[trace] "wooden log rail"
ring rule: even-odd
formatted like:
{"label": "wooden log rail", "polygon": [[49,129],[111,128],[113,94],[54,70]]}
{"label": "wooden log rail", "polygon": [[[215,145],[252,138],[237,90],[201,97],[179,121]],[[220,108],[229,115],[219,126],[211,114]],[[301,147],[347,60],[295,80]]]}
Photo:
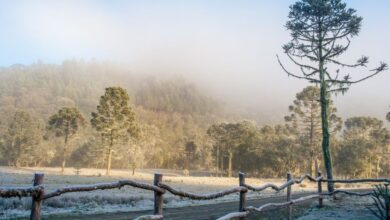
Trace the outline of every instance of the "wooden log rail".
{"label": "wooden log rail", "polygon": [[[218,198],[237,193],[239,194],[239,203],[238,212],[233,212],[217,219],[221,220],[234,219],[244,220],[252,211],[259,212],[272,208],[278,208],[289,207],[288,219],[292,219],[292,211],[291,206],[303,202],[314,199],[318,199],[318,206],[322,208],[323,197],[330,196],[341,193],[354,196],[365,196],[372,195],[372,192],[366,192],[362,193],[343,190],[336,190],[332,192],[322,193],[322,182],[347,183],[367,183],[371,182],[378,183],[390,183],[390,179],[382,178],[374,179],[328,180],[323,178],[321,172],[317,173],[317,177],[313,177],[308,174],[306,174],[297,179],[292,178],[291,174],[287,174],[287,181],[279,186],[275,184],[269,183],[259,186],[252,186],[245,183],[245,174],[240,172],[239,177],[238,186],[218,192],[206,194],[198,194],[182,191],[163,183],[163,174],[155,174],[153,185],[151,184],[139,182],[131,180],[121,180],[114,182],[102,183],[64,187],[58,189],[52,192],[46,193],[43,182],[44,175],[40,173],[34,174],[34,184],[30,187],[0,187],[0,198],[21,197],[32,197],[32,206],[30,220],[40,220],[40,214],[42,201],[67,193],[76,192],[85,192],[90,191],[120,188],[126,186],[130,186],[154,192],[154,211],[153,215],[140,216],[136,220],[155,219],[163,219],[163,195],[168,192],[174,195],[195,200],[209,200]],[[248,191],[260,192],[267,189],[271,189],[278,192],[287,188],[287,193],[286,202],[276,203],[268,203],[258,207],[246,206],[246,195]],[[305,196],[295,199],[291,199],[292,191],[292,185],[301,183],[306,179],[317,184],[317,193],[312,195]]]}
{"label": "wooden log rail", "polygon": [[330,180],[324,179],[320,181],[324,182],[343,183],[364,183],[373,182],[390,183],[390,179],[384,178],[368,178],[364,179],[356,179],[346,180],[336,179]]}
{"label": "wooden log rail", "polygon": [[308,195],[310,196],[300,197],[300,198],[281,203],[268,203],[261,206],[257,208],[252,206],[250,206],[246,207],[246,211],[242,212],[240,212],[230,213],[224,216],[217,219],[218,220],[225,220],[237,218],[241,218],[245,217],[249,215],[251,211],[254,211],[261,212],[273,207],[280,208],[281,208],[304,202],[308,200],[309,200],[321,197],[319,196],[321,195]]}
{"label": "wooden log rail", "polygon": [[141,188],[141,189],[153,191],[161,193],[165,193],[165,190],[159,187],[152,185],[144,183],[142,183],[130,180],[120,180],[120,181],[108,183],[102,183],[86,185],[74,186],[60,188],[54,191],[44,195],[44,199],[53,198],[51,197],[59,196],[62,194],[73,192],[78,192],[93,191],[98,190],[113,189],[117,188],[119,189],[123,187],[124,186],[132,186],[136,188]]}
{"label": "wooden log rail", "polygon": [[289,180],[285,183],[279,186],[276,185],[271,183],[266,184],[262,186],[257,187],[245,184],[245,188],[246,187],[250,190],[257,192],[258,192],[268,189],[266,188],[270,188],[278,192],[292,185],[301,183],[306,179],[313,182],[323,181],[322,178],[322,176],[315,178],[309,175],[310,174],[306,174],[304,175],[298,179],[293,179]]}
{"label": "wooden log rail", "polygon": [[41,191],[43,191],[44,187],[42,186],[34,186],[32,187],[0,187],[0,197],[6,198],[17,197],[21,198],[22,197],[30,197],[37,194]]}
{"label": "wooden log rail", "polygon": [[226,196],[227,195],[240,192],[246,192],[247,190],[247,188],[241,186],[229,189],[214,193],[206,194],[197,194],[181,191],[173,188],[168,185],[164,184],[159,184],[160,187],[167,190],[168,191],[172,194],[178,196],[192,199],[193,200],[210,200]]}

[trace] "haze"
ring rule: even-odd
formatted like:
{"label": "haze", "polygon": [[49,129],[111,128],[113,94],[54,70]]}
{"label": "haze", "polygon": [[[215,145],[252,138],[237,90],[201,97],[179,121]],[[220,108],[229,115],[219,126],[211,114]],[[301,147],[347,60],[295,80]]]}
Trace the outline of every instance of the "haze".
{"label": "haze", "polygon": [[[130,71],[141,74],[174,74],[183,75],[193,80],[201,87],[228,103],[234,104],[260,118],[266,118],[266,122],[279,122],[287,112],[287,107],[292,101],[296,93],[306,86],[307,82],[287,77],[278,64],[275,55],[280,54],[283,59],[281,45],[288,42],[290,37],[284,26],[292,0],[258,1],[219,1],[2,1],[0,9],[0,66],[7,66],[18,64],[31,64],[39,60],[45,63],[60,63],[65,59],[103,60],[124,63],[130,67]],[[390,47],[388,43],[390,36],[390,16],[388,12],[390,4],[387,0],[369,1],[356,0],[347,2],[348,7],[355,8],[364,19],[360,35],[352,41],[350,49],[345,56],[345,60],[355,60],[363,54],[370,56],[370,65],[374,67],[380,61],[390,62]],[[342,117],[362,115],[371,115],[383,119],[389,110],[390,100],[389,84],[390,74],[388,70],[379,76],[352,87],[346,95],[336,97],[337,106]]]}

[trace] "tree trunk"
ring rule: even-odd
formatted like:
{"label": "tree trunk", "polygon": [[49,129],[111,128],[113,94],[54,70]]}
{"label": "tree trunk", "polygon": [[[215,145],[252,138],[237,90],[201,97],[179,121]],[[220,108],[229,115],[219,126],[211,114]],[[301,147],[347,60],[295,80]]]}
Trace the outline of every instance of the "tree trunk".
{"label": "tree trunk", "polygon": [[315,159],[314,152],[310,152],[309,163],[309,174],[313,176],[316,175],[313,173],[314,169],[313,169],[315,166]]}
{"label": "tree trunk", "polygon": [[136,166],[134,162],[132,165],[132,174],[134,177],[135,173]]}
{"label": "tree trunk", "polygon": [[109,176],[110,174],[111,164],[112,154],[113,150],[110,148],[108,149],[107,162],[106,175]]}
{"label": "tree trunk", "polygon": [[64,175],[64,171],[66,164],[66,158],[67,148],[68,138],[68,134],[65,134],[65,137],[63,151],[62,159],[61,168],[61,175]]}
{"label": "tree trunk", "polygon": [[225,169],[225,163],[224,165],[225,160],[225,156],[223,155],[221,159],[220,157],[220,176],[223,177]]}
{"label": "tree trunk", "polygon": [[216,159],[216,176],[219,176],[219,146],[217,146]]}
{"label": "tree trunk", "polygon": [[232,165],[233,153],[230,151],[229,150],[228,157],[229,155],[228,160],[228,177],[232,177]]}
{"label": "tree trunk", "polygon": [[315,151],[313,143],[314,143],[314,119],[313,109],[311,106],[310,111],[310,136],[309,134],[310,141],[309,139],[310,147],[310,162],[309,160],[310,166],[310,171],[309,169],[310,175],[314,176],[317,175],[317,169],[313,175],[313,166],[315,166],[314,161],[316,158]]}
{"label": "tree trunk", "polygon": [[319,166],[318,159],[316,156],[314,160],[315,172],[318,173],[319,171]]}
{"label": "tree trunk", "polygon": [[370,155],[369,157],[369,167],[368,178],[372,178],[372,160]]}
{"label": "tree trunk", "polygon": [[114,134],[112,129],[110,132],[110,141],[108,151],[107,158],[107,162],[106,175],[108,176],[110,175],[111,163],[113,150],[114,142]]}
{"label": "tree trunk", "polygon": [[[332,178],[333,180],[332,166],[330,150],[330,145],[329,141],[330,137],[328,125],[327,112],[327,104],[328,100],[326,100],[326,85],[323,85],[321,91],[321,107],[322,129],[323,135],[322,146],[324,161],[324,163],[327,175],[327,179],[331,180]],[[333,193],[334,189],[334,185],[332,182],[328,182],[328,191]]]}
{"label": "tree trunk", "polygon": [[16,159],[14,163],[15,167],[19,168],[20,166],[20,164],[19,159]]}
{"label": "tree trunk", "polygon": [[[320,83],[321,81],[320,90],[320,99],[321,109],[322,131],[322,146],[324,162],[325,170],[326,168],[327,179],[331,180],[333,179],[332,164],[330,150],[330,138],[328,122],[328,114],[327,110],[328,110],[327,90],[327,83],[325,80],[325,75],[324,62],[322,52],[322,40],[320,40],[319,45],[320,45],[319,50],[319,55],[320,59],[319,63]],[[334,182],[328,182],[327,186],[329,192],[334,192]],[[320,29],[320,36],[322,35],[322,31]]]}

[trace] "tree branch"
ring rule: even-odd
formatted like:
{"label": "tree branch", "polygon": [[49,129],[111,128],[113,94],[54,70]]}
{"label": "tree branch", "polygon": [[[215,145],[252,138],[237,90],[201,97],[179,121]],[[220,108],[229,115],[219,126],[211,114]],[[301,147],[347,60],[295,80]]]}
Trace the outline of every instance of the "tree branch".
{"label": "tree branch", "polygon": [[326,82],[336,83],[341,84],[353,84],[358,83],[367,79],[373,77],[383,71],[387,70],[388,68],[387,64],[382,62],[379,67],[378,67],[374,69],[369,71],[373,71],[374,73],[360,79],[355,81],[345,80],[333,80],[335,79],[326,80]]}
{"label": "tree branch", "polygon": [[292,76],[299,79],[304,79],[314,83],[320,83],[320,81],[319,80],[308,77],[304,77],[296,75],[288,71],[281,62],[278,55],[277,56],[276,54],[277,58],[279,64],[282,68],[288,75],[288,76]]}
{"label": "tree branch", "polygon": [[287,52],[286,53],[287,55],[292,62],[298,66],[302,68],[304,68],[311,69],[315,71],[319,71],[318,69],[308,65],[302,64],[293,59],[290,54]]}
{"label": "tree branch", "polygon": [[326,58],[326,60],[338,65],[342,66],[343,67],[356,68],[354,67],[365,66],[368,62],[368,57],[364,56],[363,56],[354,64],[348,64],[342,63],[338,61],[332,59]]}

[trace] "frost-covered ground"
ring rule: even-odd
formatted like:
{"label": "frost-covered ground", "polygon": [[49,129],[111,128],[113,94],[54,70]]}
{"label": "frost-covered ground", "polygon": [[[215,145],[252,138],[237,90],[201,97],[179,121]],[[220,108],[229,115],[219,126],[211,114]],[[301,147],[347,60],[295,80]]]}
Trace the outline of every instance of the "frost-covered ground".
{"label": "frost-covered ground", "polygon": [[[70,193],[66,194],[46,200],[44,202],[42,211],[44,215],[55,213],[90,213],[119,212],[141,210],[148,210],[153,208],[153,192],[131,187],[124,187],[119,189],[92,191],[94,192]],[[104,176],[105,171],[98,169],[82,169],[80,175],[75,175],[75,170],[71,168],[66,169],[65,175],[61,176],[59,172],[60,168],[18,168],[0,167],[0,186],[28,186],[32,184],[33,173],[42,171],[45,175],[44,182],[46,192],[51,192],[60,187],[74,185],[116,181],[122,179],[131,179],[148,183],[152,183],[154,170],[143,170],[138,172],[133,176],[129,170],[113,170],[110,177]],[[182,171],[158,170],[164,175],[163,182],[181,190],[197,193],[210,193],[237,186],[238,184],[238,178],[233,178],[196,176],[186,176],[182,175]],[[0,199],[0,219],[29,215],[31,203],[31,198]],[[233,194],[222,198],[209,201],[196,201],[185,199],[166,193],[164,196],[164,207],[178,207],[214,203],[225,201],[238,200],[237,194]],[[266,179],[246,178],[246,183],[253,185],[261,185],[267,183],[282,184],[285,180],[279,179]],[[316,191],[316,185],[307,181],[303,184],[293,186],[293,192]],[[248,198],[256,198],[276,195],[272,190],[260,193],[248,192]]]}
{"label": "frost-covered ground", "polygon": [[315,219],[328,220],[340,219],[347,220],[361,220],[378,219],[368,210],[367,206],[373,208],[373,201],[370,196],[361,197],[351,196],[338,196],[337,200],[331,201],[327,199],[324,200],[324,208],[318,209],[314,204],[311,208],[306,210],[302,216],[297,219],[300,220],[311,220]]}

